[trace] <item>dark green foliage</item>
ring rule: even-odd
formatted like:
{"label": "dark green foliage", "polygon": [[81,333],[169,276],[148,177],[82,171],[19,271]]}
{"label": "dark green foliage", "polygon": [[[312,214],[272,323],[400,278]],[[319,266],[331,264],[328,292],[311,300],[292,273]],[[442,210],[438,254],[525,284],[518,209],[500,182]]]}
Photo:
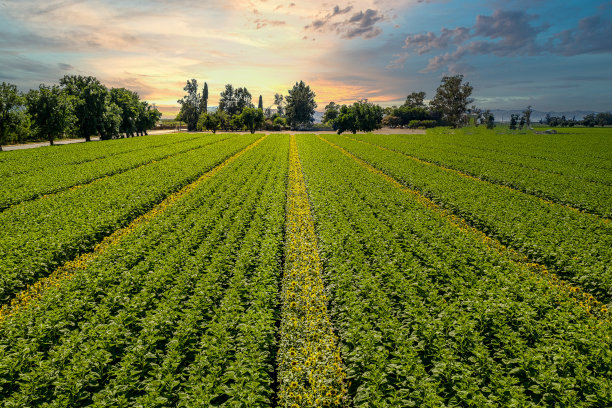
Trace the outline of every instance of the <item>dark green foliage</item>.
{"label": "dark green foliage", "polygon": [[188,131],[196,131],[198,120],[200,116],[202,105],[202,99],[198,92],[198,86],[196,78],[187,81],[186,85],[183,89],[187,94],[182,99],[177,101],[181,105],[181,109],[179,113],[179,118],[187,124]]}
{"label": "dark green foliage", "polygon": [[436,94],[430,104],[432,110],[439,112],[446,121],[456,128],[460,126],[463,122],[465,113],[467,112],[467,106],[474,101],[470,98],[473,88],[468,82],[463,84],[463,75],[456,75],[454,76],[443,76],[441,85],[436,89]]}
{"label": "dark green foliage", "polygon": [[292,89],[288,91],[288,95],[285,99],[286,103],[286,111],[287,121],[293,130],[302,127],[310,126],[314,121],[314,113],[317,106],[315,99],[316,94],[302,80],[298,83],[296,83]]}
{"label": "dark green foliage", "polygon": [[325,107],[325,111],[322,120],[323,123],[333,123],[334,120],[338,117],[340,109],[339,105],[332,101],[327,105]]}
{"label": "dark green foliage", "polygon": [[242,125],[248,130],[253,133],[263,125],[265,119],[264,118],[263,109],[258,109],[246,107],[241,111],[243,112],[239,115]]}
{"label": "dark green foliage", "polygon": [[334,127],[337,131],[340,134],[346,131],[350,131],[354,134],[358,131],[369,132],[381,128],[382,126],[383,111],[381,107],[365,100],[362,100],[349,106],[343,105],[340,109],[338,116],[333,122]]}
{"label": "dark green foliage", "polygon": [[76,101],[75,105],[76,125],[78,134],[89,142],[92,135],[97,135],[100,131],[104,132],[107,124],[105,120],[115,121],[113,110],[115,109],[110,106],[110,96],[106,87],[99,82],[96,78],[91,76],[71,75],[65,75],[59,82],[62,88],[70,95],[75,97]]}
{"label": "dark green foliage", "polygon": [[48,140],[52,146],[54,141],[58,137],[71,130],[76,120],[74,113],[74,109],[75,97],[69,95],[56,85],[49,87],[41,84],[38,90],[32,90],[26,96],[26,104],[34,126],[37,132]]}
{"label": "dark green foliage", "polygon": [[255,105],[252,104],[252,97],[247,88],[234,88],[231,84],[227,84],[224,91],[221,91],[218,109],[224,111],[229,116],[230,120],[236,115],[240,114],[244,108],[248,107],[251,108]]}
{"label": "dark green foliage", "polygon": [[25,101],[18,91],[16,85],[3,82],[0,86],[0,151],[2,151],[2,145],[7,143],[10,134],[18,132],[21,127],[30,120],[25,116],[25,109],[24,105]]}

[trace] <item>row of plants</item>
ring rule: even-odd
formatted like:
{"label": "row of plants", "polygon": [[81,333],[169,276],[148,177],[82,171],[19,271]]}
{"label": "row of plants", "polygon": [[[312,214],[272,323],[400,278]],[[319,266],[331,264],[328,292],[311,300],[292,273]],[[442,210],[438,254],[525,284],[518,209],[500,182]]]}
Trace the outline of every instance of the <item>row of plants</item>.
{"label": "row of plants", "polygon": [[52,147],[46,146],[34,149],[22,149],[5,152],[0,157],[0,177],[7,177],[38,172],[48,168],[89,162],[117,155],[129,154],[138,150],[143,150],[165,145],[184,142],[198,136],[192,134],[184,133],[174,133],[176,134],[151,135],[145,138],[131,138],[110,140],[103,143],[81,143],[66,145],[60,145]]}
{"label": "row of plants", "polygon": [[228,139],[177,155],[106,178],[78,189],[67,190],[44,199],[27,202],[0,213],[0,224],[4,226],[0,232],[0,257],[3,261],[0,265],[0,298],[3,304],[28,285],[48,274],[62,264],[91,249],[105,237],[151,209],[166,197],[190,183],[227,158],[255,141],[258,137],[245,135]]}
{"label": "row of plants", "polygon": [[278,361],[279,405],[285,407],[295,407],[346,406],[345,372],[342,363],[336,338],[327,311],[327,299],[321,276],[321,263],[318,253],[316,235],[294,135],[291,135],[289,178],[287,191],[285,250],[285,262],[281,288],[281,318],[279,339]]}
{"label": "row of plants", "polygon": [[495,159],[498,155],[494,153],[467,154],[459,148],[434,146],[417,147],[405,142],[406,138],[396,135],[378,137],[371,135],[361,135],[356,139],[396,151],[416,160],[423,160],[442,167],[462,172],[469,176],[518,190],[563,205],[608,218],[612,215],[612,186],[571,177],[562,174],[538,171],[520,164]]}
{"label": "row of plants", "polygon": [[554,134],[540,134],[530,131],[523,133],[518,133],[500,128],[491,131],[482,127],[454,129],[440,128],[429,130],[426,136],[415,136],[411,141],[424,146],[434,146],[447,150],[457,149],[468,155],[479,155],[484,153],[494,161],[503,161],[550,173],[558,173],[570,177],[610,185],[612,184],[611,170],[612,164],[605,153],[610,150],[609,131],[605,129],[574,129]]}
{"label": "row of plants", "polygon": [[612,369],[612,327],[604,309],[598,312],[598,318],[581,305],[572,292],[559,287],[554,281],[497,252],[470,233],[457,228],[443,214],[433,211],[384,178],[384,174],[372,171],[316,136],[298,136],[298,146],[315,221],[325,285],[329,293],[329,312],[340,342],[341,353],[350,385],[348,391],[354,407],[522,406],[609,406],[612,402],[612,389],[609,380]]}
{"label": "row of plants", "polygon": [[341,136],[325,135],[326,139],[344,148],[409,187],[417,190],[440,205],[466,220],[470,225],[524,255],[533,262],[541,264],[560,276],[587,291],[605,303],[612,301],[612,272],[609,267],[612,257],[611,226],[607,221],[593,215],[581,213],[569,208],[549,204],[536,197],[447,171],[439,167],[416,161],[396,152],[374,148],[370,145]]}
{"label": "row of plants", "polygon": [[170,158],[175,155],[184,153],[217,143],[230,137],[226,136],[206,136],[201,135],[178,142],[164,144],[160,146],[137,150],[124,154],[117,154],[91,161],[67,165],[51,167],[43,170],[5,179],[0,188],[0,211],[23,202],[35,199],[72,188],[81,187],[97,180]]}
{"label": "row of plants", "polygon": [[4,354],[0,362],[0,393],[5,407],[42,406],[139,406],[156,407],[179,406],[272,406],[274,384],[275,340],[278,318],[278,284],[282,267],[285,200],[288,163],[288,138],[270,136],[193,190],[161,215],[139,227],[72,277],[47,291],[30,307],[6,319],[0,326],[0,347]]}

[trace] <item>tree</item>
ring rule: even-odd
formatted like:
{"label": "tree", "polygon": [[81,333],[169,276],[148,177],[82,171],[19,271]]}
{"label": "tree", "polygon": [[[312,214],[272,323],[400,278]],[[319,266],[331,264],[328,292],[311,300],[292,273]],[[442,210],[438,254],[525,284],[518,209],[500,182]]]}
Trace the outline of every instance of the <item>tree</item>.
{"label": "tree", "polygon": [[370,132],[376,129],[380,129],[382,127],[383,109],[379,106],[369,102],[366,100],[361,100],[350,106],[343,105],[340,109],[339,115],[333,123],[335,128],[339,134],[345,131],[350,131],[354,134],[358,131]]}
{"label": "tree", "polygon": [[603,127],[607,125],[612,125],[612,113],[606,112],[600,112],[595,116],[595,120],[597,124]]}
{"label": "tree", "polygon": [[484,119],[487,129],[493,129],[495,126],[494,122],[495,120],[493,113],[489,110],[486,110],[483,115],[484,117]]}
{"label": "tree", "polygon": [[198,93],[198,85],[196,79],[192,79],[187,81],[186,85],[183,89],[188,93],[183,98],[177,101],[182,106],[179,114],[182,121],[186,122],[188,131],[196,131],[201,108],[201,97]]}
{"label": "tree", "polygon": [[70,95],[76,98],[75,108],[76,122],[76,127],[79,135],[89,141],[91,136],[97,134],[102,129],[103,125],[104,117],[107,112],[110,101],[110,97],[106,87],[101,84],[96,78],[91,76],[71,75],[65,75],[59,82],[63,89]]}
{"label": "tree", "polygon": [[207,114],[208,112],[208,101],[209,95],[207,82],[205,82],[204,85],[202,93],[202,101],[201,105],[200,114]]}
{"label": "tree", "polygon": [[2,145],[7,143],[9,134],[17,131],[27,119],[24,110],[24,99],[18,92],[16,85],[3,82],[0,86],[0,151],[2,151]]}
{"label": "tree", "polygon": [[339,105],[332,101],[329,104],[325,106],[325,111],[322,119],[323,123],[332,123],[337,117],[339,113],[340,107]]}
{"label": "tree", "polygon": [[242,124],[252,133],[263,125],[264,121],[264,117],[263,110],[254,108],[246,107],[238,117],[240,118]]}
{"label": "tree", "polygon": [[27,108],[37,132],[48,140],[51,146],[54,142],[54,139],[61,136],[66,132],[70,130],[76,121],[76,117],[74,114],[74,97],[69,95],[58,86],[54,85],[50,87],[41,84],[38,90],[31,90],[26,96],[26,100]]}
{"label": "tree", "polygon": [[288,91],[289,95],[286,98],[286,114],[289,125],[293,128],[297,128],[306,125],[306,126],[311,125],[314,121],[314,113],[317,105],[314,99],[316,95],[302,80],[298,83],[296,83],[292,89]]}
{"label": "tree", "polygon": [[281,116],[285,115],[284,114],[283,106],[284,104],[284,96],[280,94],[276,93],[275,92],[274,99],[274,105],[278,106],[277,107],[277,114]]}
{"label": "tree", "polygon": [[147,130],[151,129],[154,127],[161,117],[161,112],[155,107],[150,105],[145,101],[141,101],[140,106],[139,113],[136,122],[136,130],[138,134],[143,135],[148,135]]}
{"label": "tree", "polygon": [[116,104],[112,102],[109,102],[103,114],[102,120],[100,122],[98,131],[99,131],[102,140],[108,140],[118,136],[119,134],[122,121],[122,109]]}
{"label": "tree", "polygon": [[223,111],[232,119],[235,115],[239,115],[245,107],[253,108],[252,97],[247,88],[234,88],[231,84],[227,84],[224,91],[221,91],[218,109]]}
{"label": "tree", "polygon": [[110,90],[110,100],[118,106],[121,110],[121,122],[119,128],[119,133],[125,133],[126,137],[134,136],[134,132],[136,131],[136,121],[137,121],[140,109],[139,105],[140,103],[139,97],[137,93],[123,88],[114,88]]}
{"label": "tree", "polygon": [[421,91],[422,92],[413,92],[407,96],[404,106],[411,108],[425,108],[424,100],[426,95],[426,93]]}
{"label": "tree", "polygon": [[517,124],[519,115],[517,114],[511,114],[511,118],[509,127],[511,130],[515,130],[517,128]]}
{"label": "tree", "polygon": [[474,101],[470,98],[473,88],[469,83],[462,84],[463,79],[463,75],[456,75],[454,76],[443,76],[441,85],[437,88],[435,97],[431,102],[432,109],[441,113],[443,118],[451,124],[454,128],[461,126],[463,115],[466,113],[468,105]]}
{"label": "tree", "polygon": [[531,126],[531,115],[533,111],[532,107],[530,104],[523,113],[523,114],[527,128]]}
{"label": "tree", "polygon": [[262,110],[263,113],[263,104],[262,95],[260,95],[259,98],[258,105],[258,109]]}

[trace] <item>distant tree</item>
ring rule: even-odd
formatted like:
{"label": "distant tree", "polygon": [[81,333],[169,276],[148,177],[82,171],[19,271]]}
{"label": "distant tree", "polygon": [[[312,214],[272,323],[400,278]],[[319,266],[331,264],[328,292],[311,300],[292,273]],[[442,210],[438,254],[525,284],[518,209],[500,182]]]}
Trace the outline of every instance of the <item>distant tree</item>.
{"label": "distant tree", "polygon": [[527,127],[530,127],[531,125],[531,117],[533,110],[531,105],[529,105],[523,113],[524,119]]}
{"label": "distant tree", "polygon": [[220,93],[219,109],[225,112],[230,118],[241,113],[243,109],[247,107],[252,108],[254,107],[251,101],[252,97],[247,88],[234,88],[231,84],[227,84],[224,91]]}
{"label": "distant tree", "polygon": [[51,146],[56,138],[60,137],[66,132],[70,131],[76,120],[74,113],[74,103],[75,97],[69,95],[57,85],[47,86],[41,84],[37,90],[31,90],[26,96],[26,105],[34,126],[37,132],[48,140]]}
{"label": "distant tree", "polygon": [[204,113],[207,114],[208,112],[208,101],[209,95],[207,82],[205,82],[204,85],[202,93],[201,103],[200,114]]}
{"label": "distant tree", "polygon": [[473,88],[469,83],[462,84],[463,79],[463,75],[456,75],[454,76],[443,76],[441,85],[437,88],[435,97],[430,104],[433,110],[440,112],[443,118],[447,121],[454,127],[458,127],[462,124],[462,119],[467,110],[467,106],[474,101],[470,98]]}
{"label": "distant tree", "polygon": [[511,114],[511,116],[509,128],[512,130],[516,130],[518,121],[519,114]]}
{"label": "distant tree", "polygon": [[259,98],[258,105],[258,109],[262,110],[263,113],[263,102],[262,95],[260,95]]}
{"label": "distant tree", "polygon": [[422,92],[413,92],[407,96],[404,106],[406,106],[410,108],[425,108],[424,100],[426,95],[426,93],[421,91]]}
{"label": "distant tree", "polygon": [[252,134],[263,125],[264,121],[264,114],[262,109],[258,109],[247,107],[242,110],[242,112],[239,116],[243,126],[247,128]]}
{"label": "distant tree", "polygon": [[205,130],[209,130],[214,133],[221,128],[225,128],[227,119],[227,115],[221,110],[218,110],[213,113],[202,114],[200,118],[199,125],[200,129]]}
{"label": "distant tree", "polygon": [[62,88],[69,94],[76,98],[75,109],[75,114],[77,118],[76,127],[79,135],[89,141],[92,135],[99,133],[103,127],[104,117],[109,108],[110,98],[108,91],[94,76],[66,75],[59,81]]}
{"label": "distant tree", "polygon": [[354,134],[358,131],[358,122],[355,111],[352,106],[342,105],[340,108],[339,113],[337,117],[333,122],[334,127],[338,134],[348,131]]}
{"label": "distant tree", "polygon": [[0,86],[0,151],[2,151],[2,146],[7,143],[9,134],[17,132],[26,120],[27,121],[24,104],[25,101],[22,95],[18,92],[16,85],[3,82]]}
{"label": "distant tree", "polygon": [[230,126],[232,130],[243,130],[245,126],[243,120],[242,116],[239,114],[237,114],[230,119]]}
{"label": "distant tree", "polygon": [[161,117],[161,112],[154,107],[150,105],[145,101],[141,101],[140,106],[139,113],[136,122],[136,128],[137,132],[141,135],[148,135],[148,130],[154,127]]}
{"label": "distant tree", "polygon": [[526,119],[525,115],[520,115],[519,119],[518,128],[520,130],[522,130],[525,125],[526,121]]}
{"label": "distant tree", "polygon": [[590,114],[588,114],[584,117],[582,122],[583,126],[592,127],[593,127],[597,124],[596,115],[592,113]]}
{"label": "distant tree", "polygon": [[122,121],[122,109],[116,104],[110,101],[107,105],[101,120],[99,124],[98,132],[100,133],[102,140],[108,140],[118,136],[120,132],[120,128]]}
{"label": "distant tree", "polygon": [[198,94],[198,85],[196,79],[187,80],[186,86],[183,89],[187,94],[181,99],[177,101],[181,106],[179,114],[182,121],[186,122],[188,131],[193,131],[197,130],[197,126],[198,120],[202,106],[201,95]]}
{"label": "distant tree", "polygon": [[343,105],[340,109],[338,117],[332,122],[339,135],[345,131],[349,131],[354,134],[358,131],[369,132],[382,127],[383,109],[379,106],[365,100],[361,100],[350,106]]}
{"label": "distant tree", "polygon": [[274,105],[278,106],[277,107],[277,111],[278,115],[283,116],[284,114],[284,108],[283,110],[284,102],[284,96],[281,94],[276,93],[274,96]]}
{"label": "distant tree", "polygon": [[284,117],[278,116],[274,118],[273,123],[275,127],[277,127],[278,130],[282,130],[287,127],[287,119]]}
{"label": "distant tree", "polygon": [[612,113],[606,112],[599,112],[595,117],[595,121],[596,121],[598,125],[603,127],[607,125],[612,125]]}
{"label": "distant tree", "polygon": [[301,126],[310,126],[314,121],[314,113],[317,106],[315,99],[316,94],[302,80],[298,83],[296,83],[292,89],[288,91],[288,95],[286,98],[286,114],[288,124],[293,128],[297,128]]}
{"label": "distant tree", "polygon": [[325,106],[325,111],[322,119],[323,123],[330,123],[337,118],[338,114],[339,114],[340,106],[336,104],[336,103],[332,101],[332,102]]}
{"label": "distant tree", "polygon": [[140,101],[137,93],[123,88],[114,88],[110,90],[110,101],[116,104],[121,110],[121,123],[119,129],[119,133],[125,133],[126,136],[133,136],[136,129],[136,123],[140,109]]}
{"label": "distant tree", "polygon": [[495,126],[495,122],[494,124],[495,119],[493,114],[490,110],[486,110],[483,114],[483,115],[487,129],[493,129]]}

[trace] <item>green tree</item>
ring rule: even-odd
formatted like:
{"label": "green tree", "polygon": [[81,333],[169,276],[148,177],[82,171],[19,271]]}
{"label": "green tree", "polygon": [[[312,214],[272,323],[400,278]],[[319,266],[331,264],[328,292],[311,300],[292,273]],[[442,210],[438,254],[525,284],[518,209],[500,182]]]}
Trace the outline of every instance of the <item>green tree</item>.
{"label": "green tree", "polygon": [[205,82],[204,85],[202,93],[202,101],[201,105],[200,114],[207,114],[208,112],[208,101],[209,95],[207,82]]}
{"label": "green tree", "polygon": [[258,109],[246,107],[242,111],[242,112],[239,116],[242,123],[251,133],[253,133],[262,126],[265,120],[263,110],[258,108]]}
{"label": "green tree", "polygon": [[426,95],[426,93],[421,91],[422,92],[413,92],[407,96],[404,106],[411,108],[425,108],[424,100]]}
{"label": "green tree", "polygon": [[188,131],[196,131],[201,108],[201,97],[198,93],[198,85],[196,79],[187,80],[186,86],[182,89],[186,91],[186,95],[181,99],[177,101],[181,106],[179,114],[182,121],[184,121],[187,125]]}
{"label": "green tree", "polygon": [[332,101],[332,102],[325,106],[325,111],[322,119],[323,123],[331,123],[337,118],[339,113],[340,107],[339,105]]}
{"label": "green tree", "polygon": [[519,115],[517,114],[511,114],[510,124],[509,127],[511,130],[515,130],[517,127],[518,119]]}
{"label": "green tree", "polygon": [[529,127],[531,126],[531,117],[533,110],[531,105],[529,105],[523,112],[523,114],[525,121],[526,126]]}
{"label": "green tree", "polygon": [[76,121],[76,117],[74,113],[74,103],[75,97],[69,95],[57,85],[47,86],[41,84],[38,90],[31,90],[26,96],[26,102],[28,111],[37,132],[48,140],[52,146],[55,139],[62,136],[67,132],[71,130]]}
{"label": "green tree", "polygon": [[231,118],[241,113],[243,109],[247,107],[252,108],[254,107],[252,103],[252,97],[247,88],[234,88],[231,84],[227,84],[224,91],[221,91],[218,109],[224,111]]}
{"label": "green tree", "polygon": [[494,124],[495,119],[493,113],[489,110],[487,110],[483,113],[484,119],[487,129],[493,129],[495,126],[495,122]]}
{"label": "green tree", "polygon": [[59,81],[62,88],[70,95],[76,97],[75,110],[75,114],[77,118],[76,125],[77,131],[79,135],[89,141],[92,135],[98,134],[103,127],[104,117],[107,112],[110,100],[108,90],[96,78],[91,76],[71,75],[66,75]]}
{"label": "green tree", "polygon": [[155,107],[150,105],[145,101],[140,101],[139,106],[138,115],[136,121],[136,130],[138,134],[143,135],[148,135],[148,130],[154,127],[161,117],[161,112]]}
{"label": "green tree", "polygon": [[595,120],[597,124],[603,127],[607,125],[612,125],[612,113],[606,112],[600,112],[595,116]]}
{"label": "green tree", "polygon": [[121,121],[119,129],[119,133],[125,133],[126,137],[134,136],[134,132],[136,131],[136,122],[141,109],[140,108],[140,101],[137,93],[123,88],[114,88],[110,90],[110,100],[118,106],[121,110]]}
{"label": "green tree", "polygon": [[2,151],[2,146],[7,143],[9,134],[19,131],[19,129],[27,119],[24,106],[24,98],[18,91],[16,85],[3,82],[0,86],[0,151]]}
{"label": "green tree", "polygon": [[284,114],[284,96],[281,94],[275,93],[274,98],[274,103],[277,107],[277,114],[281,116],[285,115]]}
{"label": "green tree", "polygon": [[119,136],[122,119],[122,109],[116,104],[110,101],[106,106],[102,119],[100,122],[98,131],[99,131],[102,140],[108,140]]}
{"label": "green tree", "polygon": [[289,125],[294,129],[303,126],[310,126],[314,121],[314,113],[317,106],[315,99],[316,94],[302,81],[296,83],[292,89],[288,91],[288,95],[286,98],[286,114]]}
{"label": "green tree", "polygon": [[430,105],[432,109],[440,113],[444,119],[456,128],[462,124],[463,117],[467,110],[467,106],[474,101],[470,98],[473,88],[469,83],[462,84],[463,79],[463,75],[456,75],[454,76],[444,76],[440,86],[436,89],[436,94]]}
{"label": "green tree", "polygon": [[369,132],[382,128],[383,109],[379,106],[365,100],[361,100],[350,106],[343,105],[340,109],[339,115],[333,123],[336,130],[340,134],[346,131],[350,131],[354,134],[358,131]]}
{"label": "green tree", "polygon": [[258,109],[262,110],[263,113],[263,102],[262,95],[260,95],[259,98],[258,105]]}

